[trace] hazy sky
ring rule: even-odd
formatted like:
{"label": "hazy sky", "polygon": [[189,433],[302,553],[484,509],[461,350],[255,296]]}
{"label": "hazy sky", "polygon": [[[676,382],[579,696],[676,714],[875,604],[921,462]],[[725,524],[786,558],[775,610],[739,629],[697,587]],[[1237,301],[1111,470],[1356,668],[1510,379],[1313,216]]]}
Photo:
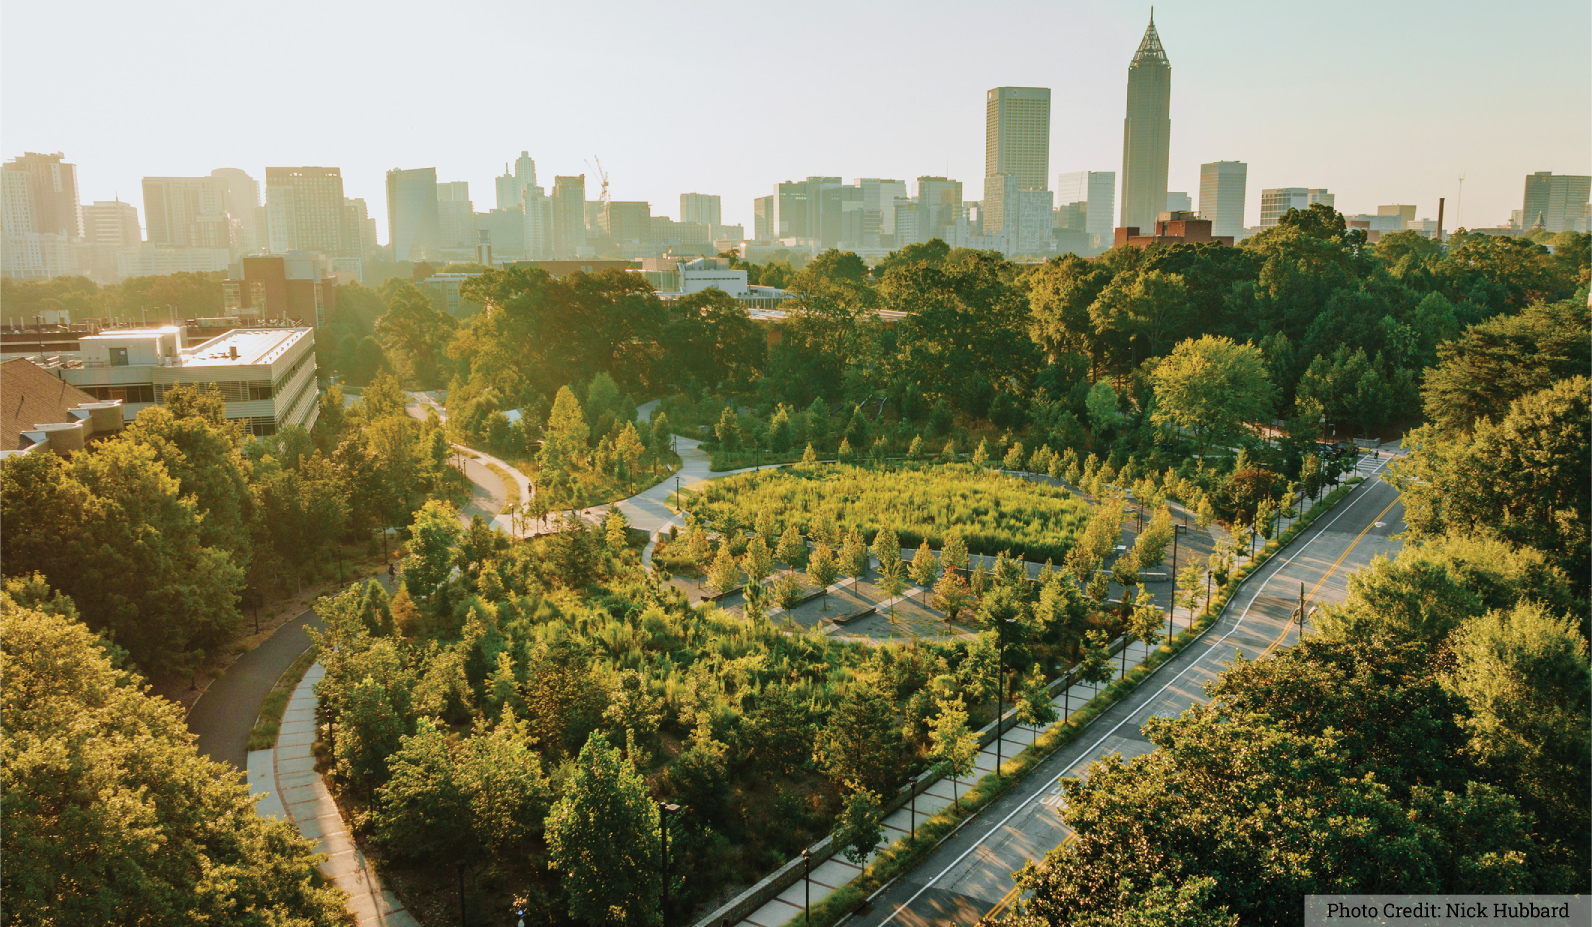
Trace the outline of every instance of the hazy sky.
{"label": "hazy sky", "polygon": [[[1147,3],[874,1],[673,5],[652,3],[414,2],[171,0],[54,3],[0,0],[0,152],[62,151],[78,166],[83,202],[120,196],[142,208],[141,176],[202,174],[221,166],[241,167],[262,181],[265,165],[338,165],[348,195],[365,197],[385,239],[384,170],[435,165],[441,180],[467,180],[478,212],[495,206],[492,178],[523,149],[530,151],[545,189],[555,174],[587,173],[588,198],[598,196],[593,154],[610,173],[612,198],[649,200],[655,213],[677,217],[680,192],[720,193],[726,222],[751,224],[751,201],[780,181],[814,175],[915,177],[942,173],[963,181],[968,199],[982,195],[985,90],[1002,84],[1052,87],[1051,180],[1063,170],[1120,170],[1126,67],[1147,25]],[[1421,216],[1435,218],[1438,196],[1449,197],[1447,227],[1501,224],[1520,206],[1525,173],[1592,173],[1592,10],[1586,0],[1537,0],[1519,5],[1471,0],[1338,0],[1328,3],[1239,0],[1177,0],[1156,5],[1156,23],[1173,67],[1170,188],[1197,195],[1199,163],[1230,158],[1249,162],[1247,224],[1257,224],[1261,187],[1328,187],[1342,212],[1373,212],[1380,203],[1416,203]]]}

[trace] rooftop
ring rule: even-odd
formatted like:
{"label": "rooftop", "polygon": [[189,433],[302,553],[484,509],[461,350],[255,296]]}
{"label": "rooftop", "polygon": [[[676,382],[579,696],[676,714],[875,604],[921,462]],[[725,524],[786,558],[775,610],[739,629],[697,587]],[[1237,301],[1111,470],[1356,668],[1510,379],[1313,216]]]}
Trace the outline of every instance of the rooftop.
{"label": "rooftop", "polygon": [[36,424],[71,421],[70,410],[79,404],[95,402],[95,398],[28,360],[20,359],[0,363],[0,392],[4,397],[0,402],[0,450],[15,450],[22,447],[21,433],[32,429]]}
{"label": "rooftop", "polygon": [[310,328],[238,328],[184,351],[183,366],[215,366],[264,365],[272,363],[309,332]]}

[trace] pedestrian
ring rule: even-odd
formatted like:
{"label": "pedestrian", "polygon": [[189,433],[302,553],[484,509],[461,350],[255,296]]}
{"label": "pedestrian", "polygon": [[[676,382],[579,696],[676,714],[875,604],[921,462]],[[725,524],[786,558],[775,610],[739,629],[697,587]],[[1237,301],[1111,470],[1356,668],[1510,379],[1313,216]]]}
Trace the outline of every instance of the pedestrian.
{"label": "pedestrian", "polygon": [[396,569],[394,564],[389,563],[388,573],[389,575],[389,579],[394,583],[396,583]]}

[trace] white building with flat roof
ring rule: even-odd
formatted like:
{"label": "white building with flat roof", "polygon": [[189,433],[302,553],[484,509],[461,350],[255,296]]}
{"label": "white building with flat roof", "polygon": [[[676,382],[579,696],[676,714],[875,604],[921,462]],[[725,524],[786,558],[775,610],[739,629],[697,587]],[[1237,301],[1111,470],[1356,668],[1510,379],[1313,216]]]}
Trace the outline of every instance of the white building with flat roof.
{"label": "white building with flat roof", "polygon": [[305,327],[238,328],[190,347],[185,344],[185,328],[176,326],[108,331],[79,339],[79,352],[52,358],[47,367],[56,367],[62,379],[100,400],[121,400],[123,413],[129,420],[150,405],[164,401],[166,392],[178,384],[217,389],[226,403],[226,417],[244,424],[249,433],[259,436],[273,434],[280,428],[296,424],[311,429],[319,412],[313,328]]}

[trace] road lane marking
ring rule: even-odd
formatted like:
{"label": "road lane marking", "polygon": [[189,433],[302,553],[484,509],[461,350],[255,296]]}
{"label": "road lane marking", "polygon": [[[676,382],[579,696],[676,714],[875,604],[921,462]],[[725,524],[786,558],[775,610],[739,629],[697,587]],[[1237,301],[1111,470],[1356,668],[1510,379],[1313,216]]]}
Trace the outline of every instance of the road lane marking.
{"label": "road lane marking", "polygon": [[[1367,496],[1363,495],[1344,508],[1328,522],[1320,528],[1314,536],[1280,564],[1252,596],[1234,626],[1180,673],[1145,700],[1144,704],[1133,710],[1082,753],[1083,758],[1090,755],[1143,708],[1152,703],[1197,666],[1240,628],[1254,602],[1274,578],[1325,535],[1328,529]],[[1017,807],[941,871],[927,882],[880,923],[880,927],[891,922],[925,892],[948,874],[1020,812],[1049,789],[1052,783],[1048,782],[1021,803]],[[1063,776],[1079,764],[1075,762],[1062,771]]]}

